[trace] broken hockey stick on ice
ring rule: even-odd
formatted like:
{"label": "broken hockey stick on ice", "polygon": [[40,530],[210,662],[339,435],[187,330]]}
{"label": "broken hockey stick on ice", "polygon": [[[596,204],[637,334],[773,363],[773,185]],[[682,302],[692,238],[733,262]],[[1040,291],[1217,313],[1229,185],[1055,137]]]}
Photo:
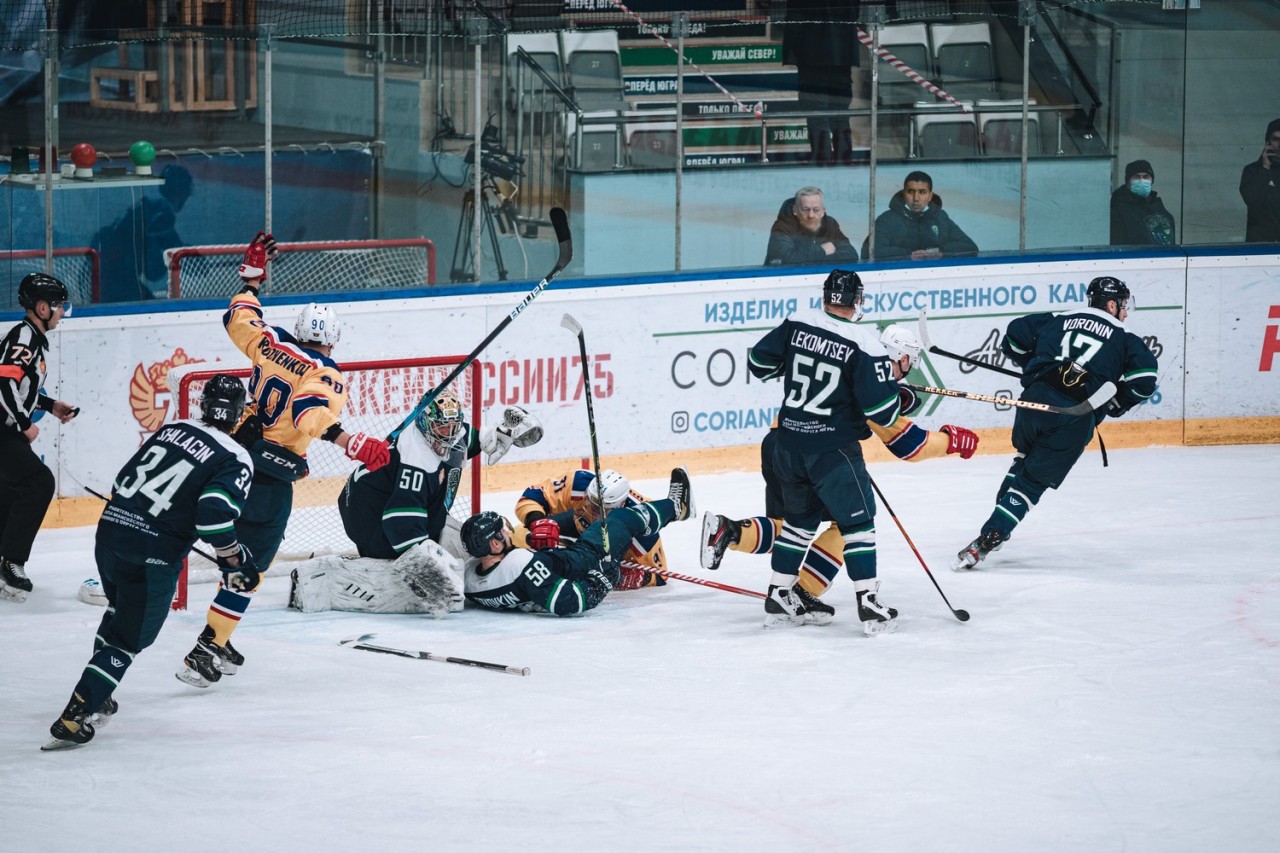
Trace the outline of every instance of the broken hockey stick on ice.
{"label": "broken hockey stick on ice", "polygon": [[742,595],[763,599],[768,597],[763,593],[691,576],[656,568],[625,560],[620,563],[624,568],[631,568],[655,574],[665,578],[673,579],[709,587]]}
{"label": "broken hockey stick on ice", "polygon": [[1086,400],[1075,405],[1065,407],[1008,397],[998,397],[978,393],[900,383],[904,387],[923,393],[947,396],[1058,414],[1079,415],[1089,414],[1104,405],[1116,395],[1118,389],[1113,382],[1106,382]]}
{"label": "broken hockey stick on ice", "polygon": [[433,389],[426,393],[412,411],[388,434],[387,441],[394,444],[399,435],[423,411],[460,375],[471,365],[488,346],[531,303],[568,264],[572,258],[572,241],[566,213],[562,208],[551,208],[550,217],[559,245],[559,255],[556,264],[547,274],[501,322]]}
{"label": "broken hockey stick on ice", "polygon": [[925,350],[931,353],[949,358],[963,363],[982,368],[1013,377],[1021,377],[1022,373],[997,365],[993,365],[977,359],[944,350],[936,346],[932,342],[927,330],[926,311],[921,311],[918,320],[918,332],[921,343]]}
{"label": "broken hockey stick on ice", "polygon": [[372,644],[367,642],[377,635],[371,633],[341,640],[340,644],[361,650],[394,655],[410,658],[455,664],[524,676],[530,675],[530,669],[526,667],[518,667],[441,655],[424,651],[413,651]]}

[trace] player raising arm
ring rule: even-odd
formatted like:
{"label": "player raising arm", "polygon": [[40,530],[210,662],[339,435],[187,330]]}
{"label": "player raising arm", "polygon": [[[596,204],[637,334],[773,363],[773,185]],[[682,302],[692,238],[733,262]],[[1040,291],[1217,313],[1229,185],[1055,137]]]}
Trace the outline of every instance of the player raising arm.
{"label": "player raising arm", "polygon": [[[259,232],[247,249],[239,272],[243,284],[222,319],[229,338],[253,363],[246,415],[235,434],[255,461],[253,490],[236,525],[239,538],[255,556],[261,573],[268,571],[281,544],[292,508],[293,483],[308,474],[306,451],[311,441],[319,437],[342,448],[348,457],[376,470],[389,462],[389,448],[383,439],[344,431],[339,420],[347,395],[346,383],[331,354],[340,337],[341,327],[334,308],[310,303],[298,314],[293,333],[265,323],[257,291],[266,278],[268,264],[277,252],[273,236]],[[206,624],[176,677],[196,687],[206,687],[224,674],[233,674],[245,659],[228,641],[247,609],[257,586],[241,590],[221,584],[209,609]]]}
{"label": "player raising arm", "polygon": [[201,421],[174,421],[156,431],[121,469],[114,482],[113,494],[96,528],[95,556],[107,605],[94,639],[94,652],[74,688],[71,699],[50,730],[54,739],[42,748],[46,750],[83,745],[119,709],[113,693],[138,654],[155,641],[169,613],[184,558],[198,537],[213,545],[226,584],[232,588],[253,588],[260,580],[252,556],[237,539],[235,523],[245,503],[254,470],[247,451],[229,437],[245,406],[245,388],[237,378],[219,373],[206,382],[200,403]]}
{"label": "player raising arm", "polygon": [[890,358],[872,326],[858,326],[864,286],[856,272],[835,269],[823,283],[823,308],[795,314],[763,337],[749,352],[749,370],[760,379],[783,378],[784,398],[778,419],[777,440],[771,460],[780,491],[783,523],[771,555],[773,576],[765,604],[765,627],[805,624],[804,606],[792,592],[802,561],[825,513],[840,527],[844,562],[857,594],[859,617],[868,636],[893,630],[898,611],[879,602],[874,520],[875,504],[859,441],[871,437],[870,423],[885,431],[882,437],[893,454],[907,460],[928,452],[971,457],[977,448],[977,436],[966,428],[946,425],[938,436],[901,417],[902,398]]}
{"label": "player raising arm", "polygon": [[952,568],[959,570],[972,569],[992,551],[999,549],[1047,489],[1058,489],[1092,438],[1095,426],[1106,416],[1118,417],[1151,397],[1156,391],[1157,359],[1141,339],[1123,326],[1131,306],[1131,292],[1125,283],[1109,275],[1092,279],[1087,289],[1088,307],[1059,312],[1029,315],[1011,320],[1001,346],[1003,351],[1022,369],[1022,399],[1065,407],[1085,401],[1106,382],[1115,382],[1120,390],[1108,405],[1091,414],[1072,415],[1017,408],[1011,439],[1017,454],[997,493],[996,506],[982,526],[978,537],[958,553]]}

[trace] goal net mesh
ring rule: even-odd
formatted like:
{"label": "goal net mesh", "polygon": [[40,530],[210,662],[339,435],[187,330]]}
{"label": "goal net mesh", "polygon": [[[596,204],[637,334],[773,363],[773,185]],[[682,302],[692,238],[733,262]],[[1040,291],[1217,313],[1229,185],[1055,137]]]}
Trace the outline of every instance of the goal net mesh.
{"label": "goal net mesh", "polygon": [[[359,362],[340,365],[348,386],[348,399],[340,418],[347,433],[363,432],[373,436],[386,437],[414,408],[424,395],[443,381],[464,357],[448,357]],[[338,495],[355,465],[337,445],[315,438],[307,448],[309,475],[293,485],[293,507],[276,562],[302,560],[327,554],[355,555],[355,546],[345,534],[337,506]],[[201,390],[207,380],[217,373],[229,373],[247,382],[250,369],[209,368],[205,363],[174,368],[169,375],[169,384],[175,396],[175,412],[178,419],[198,419]],[[481,363],[473,362],[450,386],[460,397],[472,426],[481,430]],[[480,454],[469,461],[450,512],[461,520],[480,511]],[[174,608],[185,608],[186,583],[212,582],[220,576],[213,564],[193,551],[189,558],[186,582],[180,582]],[[207,552],[213,551],[205,542],[196,546]]]}
{"label": "goal net mesh", "polygon": [[[425,237],[398,240],[366,240],[284,243],[278,245],[279,253],[269,266],[266,293],[281,293],[421,287],[435,284],[435,246]],[[238,272],[245,249],[244,244],[188,247],[166,250],[165,258],[169,271],[170,297],[198,298],[226,295],[239,284]]]}

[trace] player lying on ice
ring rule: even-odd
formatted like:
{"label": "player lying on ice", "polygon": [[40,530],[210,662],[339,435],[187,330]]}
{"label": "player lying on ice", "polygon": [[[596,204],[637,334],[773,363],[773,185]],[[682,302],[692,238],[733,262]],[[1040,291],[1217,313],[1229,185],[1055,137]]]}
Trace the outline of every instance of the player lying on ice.
{"label": "player lying on ice", "polygon": [[[599,519],[602,502],[606,512],[626,507],[633,507],[647,502],[647,498],[633,489],[625,476],[611,469],[601,470],[599,480],[591,470],[578,469],[528,487],[517,501],[515,512],[519,525],[512,533],[512,539],[518,548],[526,546],[529,527],[539,519],[550,518],[558,524],[561,538],[577,540],[592,523]],[[668,569],[659,533],[655,532],[631,538],[630,545],[622,559],[630,563],[660,569]],[[665,585],[665,578],[632,566],[623,566],[617,589],[626,591],[643,587]]]}
{"label": "player lying on ice", "polygon": [[363,558],[327,557],[305,563],[296,570],[289,605],[306,613],[333,609],[385,613],[427,612],[438,617],[449,611],[460,590],[470,602],[490,608],[552,613],[560,617],[580,614],[597,606],[619,581],[618,563],[635,538],[655,534],[668,523],[688,519],[695,513],[687,471],[679,467],[672,471],[668,497],[617,510],[588,526],[574,543],[559,548],[560,525],[548,518],[537,519],[529,530],[529,548],[515,546],[507,520],[492,510],[472,516],[463,524],[459,535],[466,554],[454,556],[432,540],[418,544],[393,562]]}

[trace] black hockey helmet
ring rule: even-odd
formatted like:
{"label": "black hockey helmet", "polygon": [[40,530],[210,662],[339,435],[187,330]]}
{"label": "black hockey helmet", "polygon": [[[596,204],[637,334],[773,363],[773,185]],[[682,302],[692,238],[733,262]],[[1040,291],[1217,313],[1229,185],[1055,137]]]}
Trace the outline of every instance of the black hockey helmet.
{"label": "black hockey helmet", "polygon": [[863,284],[855,271],[835,269],[827,277],[823,286],[825,304],[848,306],[855,306],[861,303],[863,296]]}
{"label": "black hockey helmet", "polygon": [[491,543],[496,540],[500,540],[502,532],[506,525],[506,521],[499,513],[489,510],[472,516],[463,523],[460,534],[465,549],[472,557],[486,557],[492,554]]}
{"label": "black hockey helmet", "polygon": [[1131,294],[1126,284],[1117,278],[1109,276],[1103,276],[1092,279],[1087,289],[1088,306],[1106,311],[1107,301],[1115,300],[1119,306],[1123,307],[1127,305]]}
{"label": "black hockey helmet", "polygon": [[18,291],[18,301],[20,306],[33,311],[39,301],[45,301],[51,303],[63,303],[69,311],[69,293],[65,284],[54,276],[41,272],[34,272],[27,275],[21,280]]}
{"label": "black hockey helmet", "polygon": [[246,393],[244,385],[236,378],[228,374],[221,373],[214,376],[206,382],[202,391],[200,405],[203,421],[209,425],[230,429],[237,424],[245,408]]}

